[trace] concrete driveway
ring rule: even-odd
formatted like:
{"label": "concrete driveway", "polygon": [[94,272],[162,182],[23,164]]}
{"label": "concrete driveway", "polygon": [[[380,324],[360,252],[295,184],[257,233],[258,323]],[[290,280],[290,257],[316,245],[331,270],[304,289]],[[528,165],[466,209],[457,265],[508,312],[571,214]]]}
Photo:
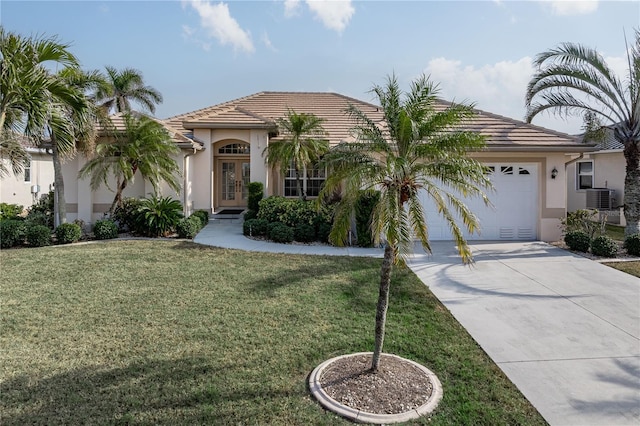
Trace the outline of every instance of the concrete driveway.
{"label": "concrete driveway", "polygon": [[640,279],[541,242],[511,243],[476,243],[472,244],[475,261],[474,267],[462,266],[452,242],[434,242],[432,255],[416,254],[410,264],[411,268],[443,303],[551,425],[640,425]]}

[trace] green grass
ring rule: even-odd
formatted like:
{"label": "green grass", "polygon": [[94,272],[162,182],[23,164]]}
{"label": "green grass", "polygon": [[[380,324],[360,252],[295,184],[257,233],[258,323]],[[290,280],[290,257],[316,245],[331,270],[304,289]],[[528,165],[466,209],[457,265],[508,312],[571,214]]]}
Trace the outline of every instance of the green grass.
{"label": "green grass", "polygon": [[615,240],[622,241],[624,241],[625,237],[624,236],[624,227],[617,225],[606,224],[605,227],[606,227],[606,231],[605,231],[608,236]]}
{"label": "green grass", "polygon": [[[371,350],[380,260],[248,253],[205,247],[183,242],[149,241],[117,241],[105,243],[0,251],[0,409],[3,425],[110,424],[170,425],[213,424],[337,425],[350,423],[324,409],[310,396],[306,383],[308,374],[322,361],[340,354]],[[384,350],[417,361],[432,369],[443,383],[444,399],[430,420],[422,419],[415,424],[456,425],[545,424],[544,420],[412,272],[405,270],[394,273]]]}
{"label": "green grass", "polygon": [[608,266],[620,270],[629,274],[640,278],[640,261],[631,261],[627,262],[620,262],[604,263]]}

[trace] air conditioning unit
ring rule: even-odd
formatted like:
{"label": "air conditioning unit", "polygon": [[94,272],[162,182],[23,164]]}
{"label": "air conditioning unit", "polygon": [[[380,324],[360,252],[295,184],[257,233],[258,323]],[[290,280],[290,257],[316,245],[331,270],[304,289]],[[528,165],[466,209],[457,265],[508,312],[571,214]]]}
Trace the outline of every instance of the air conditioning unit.
{"label": "air conditioning unit", "polygon": [[587,189],[586,194],[586,208],[589,209],[608,210],[612,210],[616,208],[615,203],[615,190],[604,188],[593,188],[591,189]]}

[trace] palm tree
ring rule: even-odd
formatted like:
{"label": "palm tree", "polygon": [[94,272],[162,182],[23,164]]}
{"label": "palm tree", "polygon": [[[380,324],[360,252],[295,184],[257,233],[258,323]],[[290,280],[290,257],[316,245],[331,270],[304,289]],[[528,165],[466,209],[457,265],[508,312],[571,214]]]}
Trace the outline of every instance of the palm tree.
{"label": "palm tree", "polygon": [[627,223],[625,235],[640,233],[640,31],[635,32],[635,42],[628,50],[628,76],[623,83],[614,73],[600,54],[594,49],[572,43],[564,43],[555,48],[541,53],[535,58],[534,63],[538,68],[528,85],[526,96],[527,115],[526,119],[529,123],[537,115],[544,111],[562,115],[591,113],[600,118],[613,129],[615,139],[624,145],[624,156],[626,160],[626,171],[624,189],[624,212]]}
{"label": "palm tree", "polygon": [[69,96],[61,96],[57,93],[51,93],[49,116],[45,133],[49,139],[53,161],[55,189],[54,194],[54,224],[66,223],[66,203],[64,193],[64,184],[61,161],[65,158],[72,158],[78,150],[86,154],[92,153],[96,137],[96,124],[100,122],[104,124],[106,119],[101,109],[97,107],[89,97],[89,93],[105,82],[98,71],[84,72],[78,68],[66,67],[52,77],[59,79],[60,85]]}
{"label": "palm tree", "polygon": [[115,196],[110,209],[111,214],[122,201],[122,194],[128,184],[134,181],[135,174],[139,172],[143,179],[148,179],[157,193],[160,187],[161,182],[165,182],[176,192],[180,192],[179,167],[172,156],[179,152],[179,148],[174,144],[165,128],[158,122],[151,118],[144,115],[133,113],[123,113],[122,117],[124,125],[123,131],[114,131],[112,141],[107,141],[97,144],[94,157],[85,164],[79,172],[79,178],[90,177],[90,186],[94,191],[104,183],[108,188],[110,175],[116,178]]}
{"label": "palm tree", "polygon": [[122,70],[118,70],[114,67],[106,66],[106,82],[98,89],[96,98],[99,103],[108,113],[132,111],[131,102],[135,102],[140,104],[151,113],[155,113],[155,105],[161,103],[163,99],[161,93],[152,87],[144,84],[142,73],[136,69],[126,68]]}
{"label": "palm tree", "polygon": [[277,119],[278,130],[282,132],[282,139],[270,142],[263,153],[269,166],[279,167],[282,174],[286,174],[292,165],[295,172],[297,194],[301,200],[306,200],[306,191],[302,183],[302,174],[305,168],[312,167],[329,148],[329,144],[326,138],[327,133],[322,126],[324,119],[318,117],[313,114],[297,113],[288,107],[286,117]]}
{"label": "palm tree", "polygon": [[0,136],[3,151],[11,153],[10,159],[13,172],[20,173],[23,169],[24,159],[28,157],[22,148],[16,145],[12,133],[25,134],[30,140],[41,141],[49,115],[52,95],[71,101],[77,100],[58,79],[52,77],[45,67],[48,62],[67,67],[78,67],[77,58],[67,50],[70,45],[61,43],[55,37],[47,38],[28,38],[6,31],[0,26]]}
{"label": "palm tree", "polygon": [[437,103],[438,88],[425,75],[412,82],[410,91],[404,94],[400,89],[396,77],[390,76],[385,86],[375,85],[372,90],[381,105],[386,125],[381,126],[352,104],[346,112],[357,123],[354,129],[356,142],[343,142],[332,149],[323,159],[330,172],[320,196],[329,196],[341,190],[341,199],[337,206],[330,238],[334,244],[345,245],[353,213],[360,189],[377,189],[381,193],[372,213],[371,226],[376,245],[384,244],[384,257],[381,269],[375,331],[375,344],[371,368],[374,372],[378,370],[383,345],[392,266],[405,264],[406,256],[412,252],[414,238],[418,239],[425,251],[431,252],[425,216],[418,194],[422,192],[437,206],[439,212],[449,223],[453,237],[464,262],[471,261],[471,252],[455,217],[457,212],[468,232],[478,231],[478,220],[458,196],[479,196],[489,203],[482,189],[491,187],[482,163],[467,156],[469,151],[481,149],[484,145],[483,136],[458,129],[475,114],[471,105],[452,104],[445,109],[439,109]]}

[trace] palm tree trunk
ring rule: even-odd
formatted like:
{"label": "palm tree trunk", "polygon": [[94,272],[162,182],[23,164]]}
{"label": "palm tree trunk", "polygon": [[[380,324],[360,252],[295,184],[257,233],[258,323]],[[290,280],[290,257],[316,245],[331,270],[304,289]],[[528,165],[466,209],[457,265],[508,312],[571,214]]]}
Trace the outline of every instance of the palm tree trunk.
{"label": "palm tree trunk", "polygon": [[303,190],[303,187],[299,169],[296,167],[295,171],[296,175],[296,186],[298,194],[300,199],[304,201],[306,200],[306,194]]}
{"label": "palm tree trunk", "polygon": [[624,152],[624,156],[626,160],[626,169],[624,189],[624,212],[626,223],[625,232],[625,236],[629,236],[640,232],[640,149],[635,141],[628,141],[625,145]]}
{"label": "palm tree trunk", "polygon": [[118,185],[114,199],[111,206],[110,205],[109,214],[112,216],[114,212],[116,207],[120,205],[122,201],[122,194],[127,185],[127,180],[123,179],[121,183]]}
{"label": "palm tree trunk", "polygon": [[66,204],[64,192],[64,183],[60,158],[59,151],[57,147],[54,134],[51,135],[52,149],[52,159],[54,171],[54,226],[56,227],[63,223],[67,223],[66,212]]}
{"label": "palm tree trunk", "polygon": [[375,372],[378,371],[383,346],[385,331],[386,315],[389,302],[389,294],[391,273],[394,251],[393,247],[387,242],[385,246],[384,256],[381,268],[380,279],[378,303],[377,304],[375,332],[375,345],[372,360],[371,371]]}

